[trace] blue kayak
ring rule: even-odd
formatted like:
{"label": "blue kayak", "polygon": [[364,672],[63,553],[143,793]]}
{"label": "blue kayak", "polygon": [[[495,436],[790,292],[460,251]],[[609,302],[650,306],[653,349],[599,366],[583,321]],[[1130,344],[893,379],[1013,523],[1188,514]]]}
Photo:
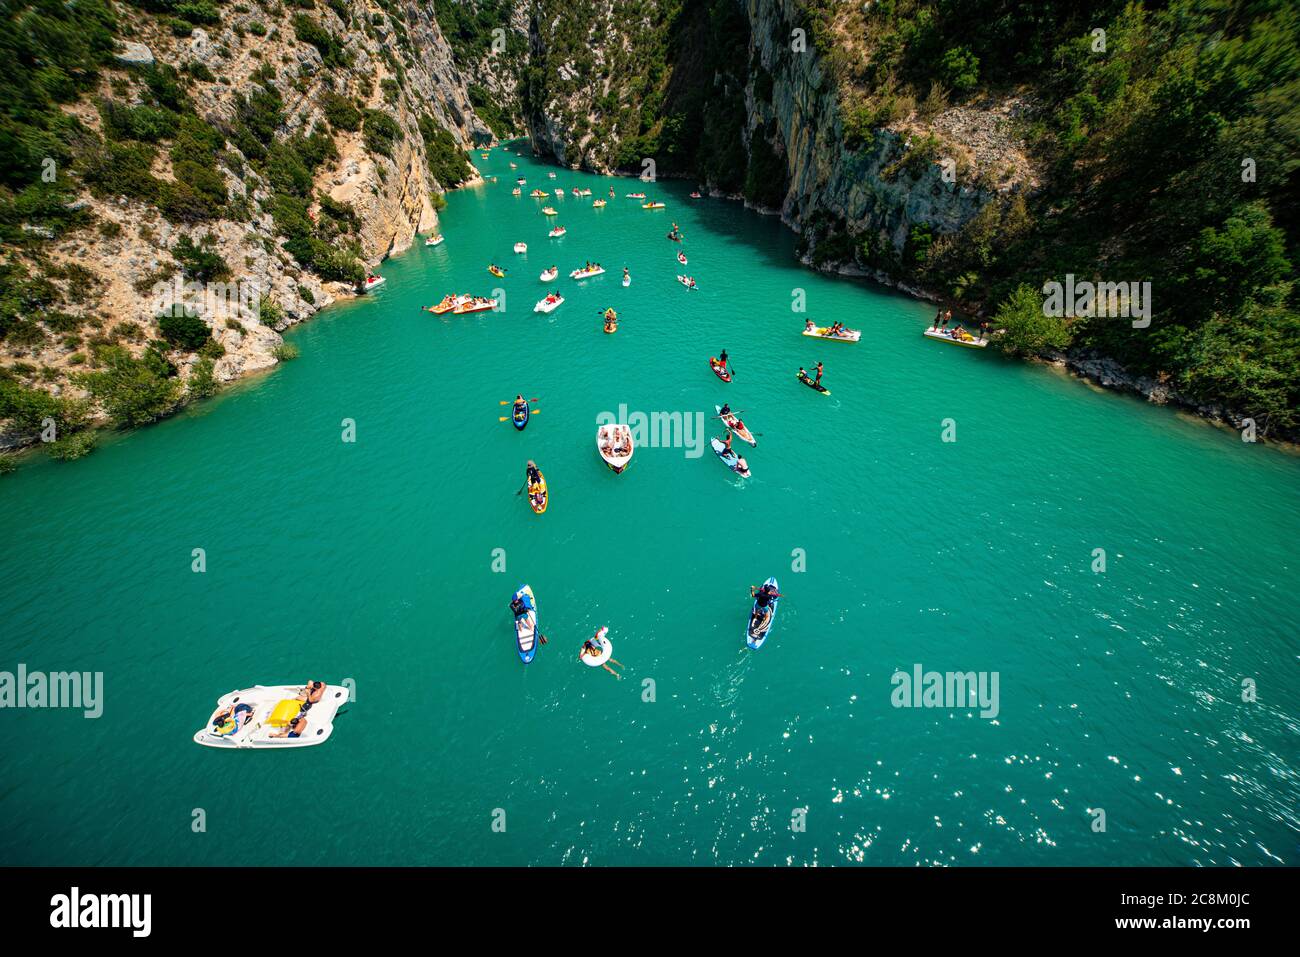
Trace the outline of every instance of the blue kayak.
{"label": "blue kayak", "polygon": [[[780,598],[770,601],[770,610],[766,616],[760,616],[760,607],[756,597],[746,629],[746,641],[749,648],[757,650],[762,647],[772,630]],[[764,581],[764,587],[770,586],[771,590],[779,592],[778,582],[773,576]]]}
{"label": "blue kayak", "polygon": [[522,409],[516,408],[512,410],[512,423],[517,430],[521,431],[526,428],[530,415],[530,407],[526,401]]}
{"label": "blue kayak", "polygon": [[537,626],[537,612],[534,595],[529,585],[524,584],[516,592],[511,601],[519,656],[525,664],[531,663],[536,654],[538,633]]}

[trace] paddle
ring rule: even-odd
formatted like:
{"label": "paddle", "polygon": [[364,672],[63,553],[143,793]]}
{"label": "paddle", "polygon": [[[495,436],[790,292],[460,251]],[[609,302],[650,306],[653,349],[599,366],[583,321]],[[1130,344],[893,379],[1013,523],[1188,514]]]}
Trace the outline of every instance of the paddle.
{"label": "paddle", "polygon": [[[501,405],[505,405],[513,403],[514,400],[502,400],[498,403]],[[537,402],[540,400],[535,397],[527,400],[529,402]]]}
{"label": "paddle", "polygon": [[[504,422],[512,419],[514,416],[506,416],[502,417],[499,417],[499,422]],[[534,409],[530,411],[530,416],[534,416],[541,413],[539,409]]]}

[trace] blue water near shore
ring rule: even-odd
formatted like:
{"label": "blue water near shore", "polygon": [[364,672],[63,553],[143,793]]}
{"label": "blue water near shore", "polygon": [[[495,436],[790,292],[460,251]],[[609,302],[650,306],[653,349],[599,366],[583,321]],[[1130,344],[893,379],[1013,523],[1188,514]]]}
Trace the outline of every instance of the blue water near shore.
{"label": "blue water near shore", "polygon": [[[924,339],[932,308],[876,288],[799,269],[783,226],[723,200],[689,201],[685,183],[650,184],[668,208],[651,212],[623,195],[641,184],[561,171],[496,150],[480,166],[499,180],[449,195],[440,248],[413,247],[380,267],[388,284],[366,299],[333,307],[289,335],[302,357],[168,422],[112,440],[77,464],[36,462],[0,481],[0,669],[103,671],[104,716],[90,721],[71,711],[0,710],[0,862],[27,864],[1203,864],[1297,864],[1298,460],[1128,397],[1100,393],[1052,371]],[[355,680],[356,694],[325,746],[283,753],[210,751],[190,741],[219,695],[237,687],[312,679]],[[593,435],[600,412],[709,414],[727,399],[759,436],[742,482],[705,449],[643,447],[618,477],[598,459]],[[891,674],[923,669],[998,673],[998,712],[893,707]],[[507,600],[522,581],[534,587],[548,644],[527,668],[515,655]],[[773,635],[759,653],[743,647],[749,586],[772,574],[785,592]],[[569,235],[549,241],[540,200],[512,196],[514,159],[532,187],[591,187],[593,198],[550,197]],[[451,291],[505,292],[505,312],[439,319],[419,310]],[[803,289],[811,317],[864,330],[856,346],[805,339],[791,301]],[[607,624],[625,680],[577,663],[580,641]],[[529,457],[545,470],[553,499],[540,518],[517,495]],[[538,397],[540,413],[522,435],[497,419],[516,392]],[[549,317],[531,312],[552,262],[567,302]],[[829,398],[797,384],[794,371],[823,359]],[[705,363],[725,346],[737,376],[724,386]],[[610,273],[578,285],[566,274],[590,258]],[[665,235],[672,220],[685,231],[686,270]],[[616,335],[602,334],[599,312],[612,305],[624,320]],[[191,550],[202,547],[208,571],[191,572]],[[673,278],[685,270],[701,283],[689,293]],[[1258,701],[1242,702],[1243,680],[1257,682]],[[193,809],[206,811],[206,833],[191,830]],[[341,441],[343,419],[356,421],[356,442]],[[942,442],[943,420],[955,420],[957,442]]]}

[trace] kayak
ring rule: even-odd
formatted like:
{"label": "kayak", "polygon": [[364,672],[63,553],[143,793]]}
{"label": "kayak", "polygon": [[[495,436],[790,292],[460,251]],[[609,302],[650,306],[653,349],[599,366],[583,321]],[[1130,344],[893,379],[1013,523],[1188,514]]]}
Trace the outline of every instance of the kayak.
{"label": "kayak", "polygon": [[530,406],[526,401],[522,408],[512,407],[512,422],[515,428],[520,431],[524,430],[528,423],[530,416]]}
{"label": "kayak", "polygon": [[709,362],[710,368],[714,371],[717,376],[725,382],[730,382],[732,377],[730,370],[722,369],[720,364],[716,357],[710,357]]}
{"label": "kayak", "polygon": [[730,413],[723,415],[721,406],[715,406],[715,410],[719,413],[720,420],[731,429],[734,434],[752,446],[756,448],[756,439],[748,428],[735,415]]}
{"label": "kayak", "polygon": [[576,269],[570,273],[570,277],[576,280],[584,279],[603,274],[606,271],[601,267],[597,266],[590,269]]}
{"label": "kayak", "polygon": [[622,472],[629,464],[634,450],[631,432],[627,425],[615,423],[600,426],[597,433],[598,452],[609,468],[617,474]]}
{"label": "kayak", "polygon": [[567,230],[563,226],[558,226],[549,231],[548,236],[553,238],[560,237],[566,234]]}
{"label": "kayak", "polygon": [[741,466],[739,456],[733,451],[728,451],[723,441],[717,438],[711,438],[711,446],[720,459],[734,472],[744,478],[750,477],[751,473],[747,465]]}
{"label": "kayak", "polygon": [[565,301],[562,296],[556,295],[554,297],[548,296],[541,300],[535,305],[534,312],[546,313],[550,313]]}
{"label": "kayak", "polygon": [[[767,639],[771,632],[780,598],[776,598],[770,602],[770,611],[767,616],[760,618],[758,601],[755,599],[746,629],[746,642],[748,647],[755,650],[759,649]],[[764,583],[765,587],[770,585],[774,591],[779,591],[777,580],[773,577],[769,577]]]}
{"label": "kayak", "polygon": [[923,333],[927,337],[969,348],[985,348],[988,344],[988,340],[971,336],[967,333],[964,337],[955,337],[948,333],[928,329]]}
{"label": "kayak", "polygon": [[506,272],[497,266],[493,265],[488,267],[488,271],[493,275],[499,278],[504,278]]}
{"label": "kayak", "polygon": [[811,378],[804,374],[797,373],[796,376],[799,381],[824,395],[829,395],[831,391],[818,384]]}
{"label": "kayak", "polygon": [[605,311],[603,315],[604,323],[604,332],[612,334],[617,331],[618,325],[618,317],[616,312],[611,308]]}
{"label": "kayak", "polygon": [[603,665],[612,657],[612,642],[607,638],[608,627],[601,627],[592,641],[600,648],[600,654],[596,656],[586,654],[582,655],[583,662],[590,667],[598,667]]}
{"label": "kayak", "polygon": [[688,265],[688,260],[686,256],[682,251],[677,254],[677,259],[680,264],[684,265]]}
{"label": "kayak", "polygon": [[[537,483],[529,486],[528,491],[529,504],[535,514],[544,514],[549,504],[547,484],[541,470],[537,469],[539,479]],[[530,460],[529,464],[536,468],[535,464]]]}
{"label": "kayak", "polygon": [[828,331],[830,327],[816,327],[812,330],[804,329],[802,333],[804,336],[827,339],[834,341],[858,342],[862,333],[858,330],[846,330],[841,334],[830,335]]}
{"label": "kayak", "polygon": [[676,278],[682,285],[688,289],[696,289],[698,288],[693,279],[690,277],[679,275]]}
{"label": "kayak", "polygon": [[529,585],[524,584],[515,593],[512,600],[512,607],[516,600],[522,603],[523,611],[515,613],[514,620],[518,652],[522,661],[527,665],[534,659],[537,648],[537,609],[534,595]]}
{"label": "kayak", "polygon": [[558,269],[552,268],[542,272],[539,277],[540,281],[545,282],[549,282],[555,280],[558,275]]}

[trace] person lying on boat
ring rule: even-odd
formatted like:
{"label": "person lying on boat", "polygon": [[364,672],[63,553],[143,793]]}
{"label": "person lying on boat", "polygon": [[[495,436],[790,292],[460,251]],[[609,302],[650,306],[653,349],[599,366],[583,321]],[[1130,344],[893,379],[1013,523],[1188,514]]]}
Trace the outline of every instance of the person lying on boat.
{"label": "person lying on boat", "polygon": [[230,735],[240,730],[251,716],[254,710],[252,705],[245,703],[240,703],[226,708],[213,717],[213,732],[219,735]]}
{"label": "person lying on boat", "polygon": [[283,730],[271,734],[270,737],[275,738],[299,738],[306,730],[308,723],[307,718],[300,714],[289,723]]}

